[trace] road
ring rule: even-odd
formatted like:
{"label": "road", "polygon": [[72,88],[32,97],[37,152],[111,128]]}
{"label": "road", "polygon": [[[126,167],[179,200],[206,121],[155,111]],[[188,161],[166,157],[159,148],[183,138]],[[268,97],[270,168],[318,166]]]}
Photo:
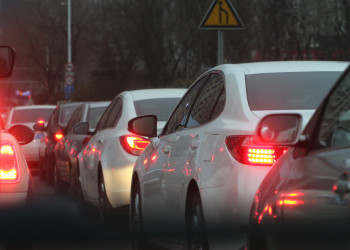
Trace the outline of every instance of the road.
{"label": "road", "polygon": [[34,174],[34,197],[33,202],[24,209],[12,209],[0,212],[0,236],[2,242],[7,242],[6,247],[0,244],[0,249],[29,249],[33,250],[64,249],[99,249],[103,250],[114,249],[132,249],[129,230],[129,226],[127,222],[127,218],[121,223],[118,221],[114,221],[108,224],[102,224],[95,218],[83,218],[79,216],[77,202],[67,195],[56,195],[53,188],[40,181],[38,176]]}

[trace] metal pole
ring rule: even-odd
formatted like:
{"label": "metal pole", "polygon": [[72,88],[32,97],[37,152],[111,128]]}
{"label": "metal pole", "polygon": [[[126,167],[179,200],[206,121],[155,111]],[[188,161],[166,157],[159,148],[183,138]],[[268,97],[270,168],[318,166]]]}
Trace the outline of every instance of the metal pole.
{"label": "metal pole", "polygon": [[68,32],[68,63],[72,63],[72,53],[71,36],[71,0],[68,0],[68,30],[67,28]]}
{"label": "metal pole", "polygon": [[218,33],[218,65],[224,64],[224,34],[223,30],[220,30],[219,28]]}

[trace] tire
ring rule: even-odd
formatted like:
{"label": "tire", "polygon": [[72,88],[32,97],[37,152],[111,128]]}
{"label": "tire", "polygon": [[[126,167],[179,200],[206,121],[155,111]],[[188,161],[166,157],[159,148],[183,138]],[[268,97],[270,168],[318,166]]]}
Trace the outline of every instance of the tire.
{"label": "tire", "polygon": [[67,184],[60,179],[59,176],[57,167],[55,164],[54,169],[54,190],[56,194],[60,195],[67,194],[68,190]]}
{"label": "tire", "polygon": [[39,178],[41,181],[45,181],[46,179],[46,174],[44,168],[44,164],[43,160],[40,160],[39,163]]}
{"label": "tire", "polygon": [[98,190],[99,188],[99,204],[98,208],[99,212],[99,218],[102,223],[110,223],[114,218],[113,217],[114,210],[110,203],[106,194],[105,185],[104,180],[102,174],[100,174],[99,179]]}
{"label": "tire", "polygon": [[207,240],[207,236],[205,228],[204,219],[201,201],[200,196],[197,190],[189,200],[188,209],[186,215],[186,219],[187,239],[187,243],[188,249],[209,249]]}
{"label": "tire", "polygon": [[54,165],[53,160],[48,159],[46,162],[46,164],[44,165],[46,176],[46,184],[50,186],[53,186],[54,182]]}
{"label": "tire", "polygon": [[141,205],[141,200],[140,187],[138,181],[136,181],[134,185],[133,183],[132,189],[130,205],[130,222],[132,237],[132,249],[144,249],[145,246],[147,241],[145,236],[144,233],[143,221]]}
{"label": "tire", "polygon": [[81,187],[80,186],[78,187],[77,196],[78,210],[79,214],[82,218],[95,221],[98,217],[98,209],[94,206],[91,204],[90,204],[85,200],[83,192]]}
{"label": "tire", "polygon": [[78,184],[77,184],[75,176],[74,171],[71,166],[71,164],[69,161],[70,171],[70,177],[69,188],[68,188],[70,196],[71,196],[73,200],[77,200],[78,198]]}

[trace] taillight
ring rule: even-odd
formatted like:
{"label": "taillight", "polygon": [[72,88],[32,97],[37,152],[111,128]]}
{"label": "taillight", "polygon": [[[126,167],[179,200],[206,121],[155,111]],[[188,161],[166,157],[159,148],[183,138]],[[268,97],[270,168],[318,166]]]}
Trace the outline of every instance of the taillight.
{"label": "taillight", "polygon": [[63,133],[61,132],[56,132],[55,134],[55,138],[56,142],[60,141],[63,137]]}
{"label": "taillight", "polygon": [[43,119],[39,119],[37,122],[37,123],[42,125],[46,123],[45,122]]}
{"label": "taillight", "polygon": [[226,138],[226,145],[228,149],[234,158],[239,162],[247,165],[266,166],[272,166],[276,162],[278,158],[286,152],[288,148],[279,146],[266,146],[254,144],[252,136],[230,136]]}
{"label": "taillight", "polygon": [[92,137],[93,136],[89,135],[87,136],[83,139],[82,144],[83,147],[86,146]]}
{"label": "taillight", "polygon": [[19,180],[19,172],[16,154],[14,149],[12,145],[8,144],[2,144],[0,150],[0,183],[11,183],[18,182]]}
{"label": "taillight", "polygon": [[139,156],[148,145],[149,145],[150,141],[147,139],[139,136],[133,135],[124,135],[126,136],[121,136],[120,139],[121,144],[125,151],[133,155]]}

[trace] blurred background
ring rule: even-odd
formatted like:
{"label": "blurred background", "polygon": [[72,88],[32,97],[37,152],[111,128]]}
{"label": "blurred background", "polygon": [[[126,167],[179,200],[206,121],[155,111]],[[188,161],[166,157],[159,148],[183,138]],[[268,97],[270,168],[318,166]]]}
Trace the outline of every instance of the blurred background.
{"label": "blurred background", "polygon": [[[69,99],[76,101],[110,100],[121,91],[141,88],[186,87],[203,71],[217,64],[217,31],[199,30],[198,27],[212,1],[208,0],[150,0],[146,1],[132,0],[73,0],[72,5],[72,61],[74,65],[74,94]],[[243,1],[233,0],[231,1],[245,26],[245,30],[233,30],[225,31],[225,63],[232,63],[256,61],[287,60],[350,60],[350,2],[345,0],[293,0],[247,0]],[[2,114],[11,106],[48,103],[53,104],[65,99],[65,67],[67,60],[67,0],[0,0],[0,44],[14,47],[17,55],[15,69],[12,77],[1,81],[0,105]]]}

